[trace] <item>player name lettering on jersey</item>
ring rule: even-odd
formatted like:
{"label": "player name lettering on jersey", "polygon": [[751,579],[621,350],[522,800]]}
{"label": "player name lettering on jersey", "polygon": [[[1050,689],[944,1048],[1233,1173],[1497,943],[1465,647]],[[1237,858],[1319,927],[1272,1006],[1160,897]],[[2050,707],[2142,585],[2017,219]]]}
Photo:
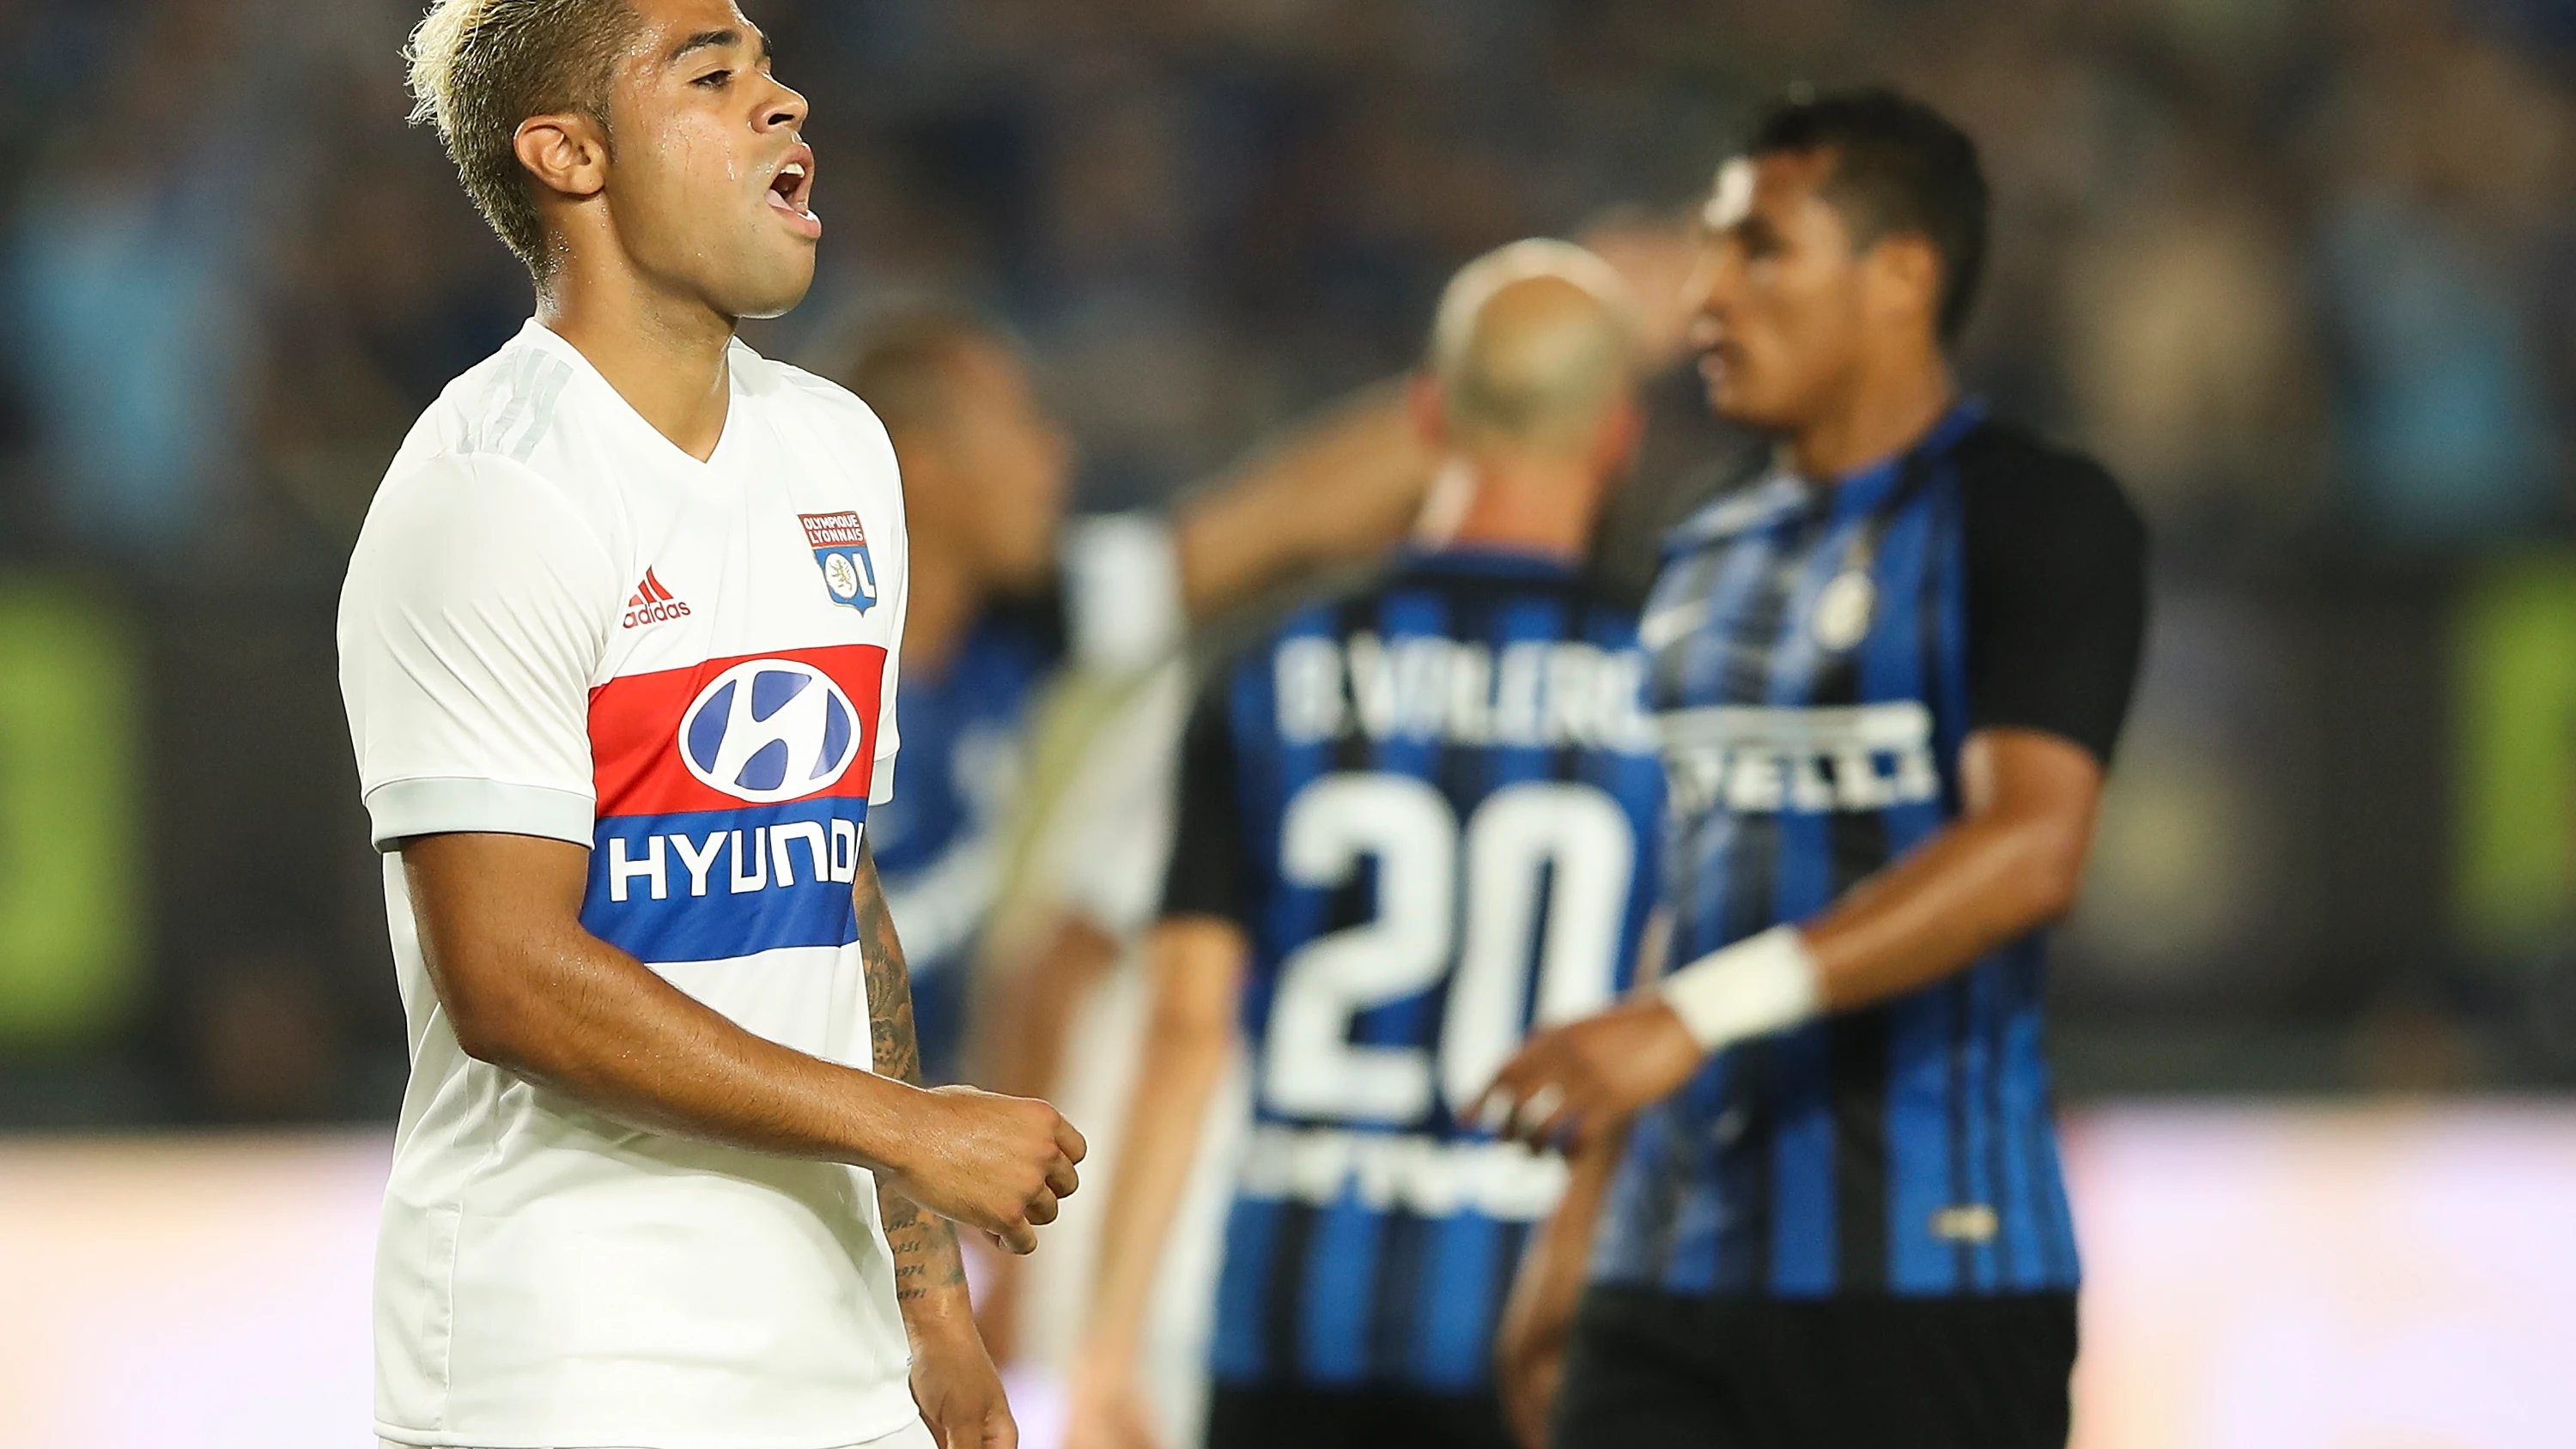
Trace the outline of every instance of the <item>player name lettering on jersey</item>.
{"label": "player name lettering on jersey", "polygon": [[1656,736],[1641,704],[1646,657],[1634,649],[1606,649],[1583,642],[1532,641],[1505,645],[1498,654],[1484,644],[1428,635],[1385,638],[1361,631],[1344,640],[1312,636],[1282,641],[1274,660],[1277,725],[1283,739],[1294,744],[1320,743],[1357,731],[1372,740],[1405,739],[1475,745],[1602,748],[1635,752],[1652,750]]}
{"label": "player name lettering on jersey", "polygon": [[1933,719],[1926,706],[1911,700],[1846,707],[1794,708],[1730,705],[1668,711],[1659,718],[1672,809],[1687,817],[1721,807],[1739,813],[1824,813],[1869,811],[1938,799],[1941,787],[1932,741]]}
{"label": "player name lettering on jersey", "polygon": [[1500,1221],[1533,1222],[1553,1211],[1569,1172],[1563,1158],[1514,1143],[1264,1123],[1253,1127],[1237,1179],[1242,1195],[1255,1199],[1288,1199],[1326,1207],[1350,1194],[1371,1211],[1401,1210],[1434,1219],[1470,1210]]}

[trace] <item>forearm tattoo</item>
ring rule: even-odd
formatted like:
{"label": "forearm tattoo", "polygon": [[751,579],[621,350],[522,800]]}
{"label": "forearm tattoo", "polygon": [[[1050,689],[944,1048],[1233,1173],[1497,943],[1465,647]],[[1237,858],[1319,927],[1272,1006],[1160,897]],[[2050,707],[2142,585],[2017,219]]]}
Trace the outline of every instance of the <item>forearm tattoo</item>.
{"label": "forearm tattoo", "polygon": [[[870,1019],[873,1067],[880,1075],[920,1085],[922,1074],[907,967],[871,851],[863,844],[853,893]],[[891,1253],[898,1302],[908,1306],[928,1297],[932,1290],[961,1287],[966,1280],[953,1226],[881,1184],[879,1191],[881,1219]]]}

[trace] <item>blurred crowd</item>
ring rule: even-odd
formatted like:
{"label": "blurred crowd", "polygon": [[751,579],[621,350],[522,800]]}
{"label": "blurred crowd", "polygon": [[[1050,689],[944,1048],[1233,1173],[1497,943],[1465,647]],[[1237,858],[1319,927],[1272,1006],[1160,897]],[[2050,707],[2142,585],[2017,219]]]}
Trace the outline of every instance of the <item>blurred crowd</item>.
{"label": "blurred crowd", "polygon": [[[1619,207],[1684,207],[1758,103],[1790,84],[1892,79],[1956,115],[1982,143],[1998,200],[1993,270],[1960,361],[1971,390],[2104,456],[2157,526],[2160,604],[2147,681],[2084,909],[2061,954],[2061,1065],[2074,1090],[2529,1086],[2576,1078],[2576,666],[2514,641],[2576,636],[2576,6],[2548,0],[745,0],[814,109],[824,268],[811,301],[750,339],[790,359],[854,315],[906,298],[971,304],[1026,338],[1082,451],[1082,507],[1156,502],[1301,408],[1409,365],[1442,280],[1463,260],[1516,235],[1573,233]],[[399,1093],[403,1043],[332,671],[331,608],[347,549],[395,443],[441,384],[506,339],[529,309],[525,277],[469,210],[431,136],[407,123],[398,56],[407,0],[0,0],[0,506],[0,796],[74,778],[102,823],[49,875],[16,862],[54,847],[56,807],[1,810],[0,1124],[369,1115]],[[1661,406],[1639,482],[1658,497],[1714,487],[1748,445],[1713,431],[1678,378]]]}

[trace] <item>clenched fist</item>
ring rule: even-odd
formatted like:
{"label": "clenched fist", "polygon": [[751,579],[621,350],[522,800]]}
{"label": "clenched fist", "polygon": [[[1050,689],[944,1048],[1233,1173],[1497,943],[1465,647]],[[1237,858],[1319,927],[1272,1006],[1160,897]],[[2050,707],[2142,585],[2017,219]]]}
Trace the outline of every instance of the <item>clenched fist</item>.
{"label": "clenched fist", "polygon": [[1056,1220],[1059,1200],[1077,1190],[1077,1165],[1088,1151],[1083,1137],[1049,1103],[954,1086],[919,1092],[905,1148],[888,1163],[889,1185],[929,1211],[984,1232],[1010,1253],[1027,1254],[1036,1247],[1036,1228]]}

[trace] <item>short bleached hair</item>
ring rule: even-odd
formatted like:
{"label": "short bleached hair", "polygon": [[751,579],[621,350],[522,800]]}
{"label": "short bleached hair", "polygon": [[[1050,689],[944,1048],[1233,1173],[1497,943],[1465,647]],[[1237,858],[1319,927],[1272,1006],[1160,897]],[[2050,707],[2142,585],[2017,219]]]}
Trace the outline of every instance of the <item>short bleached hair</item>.
{"label": "short bleached hair", "polygon": [[[1428,363],[1441,388],[1445,418],[1453,433],[1470,442],[1552,448],[1576,442],[1635,378],[1640,361],[1637,308],[1625,280],[1599,255],[1569,242],[1541,238],[1512,242],[1469,263],[1449,282],[1437,310]],[[1552,284],[1505,299],[1505,294],[1537,281]]]}
{"label": "short bleached hair", "polygon": [[608,101],[616,61],[642,24],[626,0],[436,0],[413,31],[404,50],[415,123],[433,124],[477,209],[542,285],[553,269],[535,199],[534,180],[517,159],[514,138],[529,117],[563,113],[581,114],[608,130]]}

